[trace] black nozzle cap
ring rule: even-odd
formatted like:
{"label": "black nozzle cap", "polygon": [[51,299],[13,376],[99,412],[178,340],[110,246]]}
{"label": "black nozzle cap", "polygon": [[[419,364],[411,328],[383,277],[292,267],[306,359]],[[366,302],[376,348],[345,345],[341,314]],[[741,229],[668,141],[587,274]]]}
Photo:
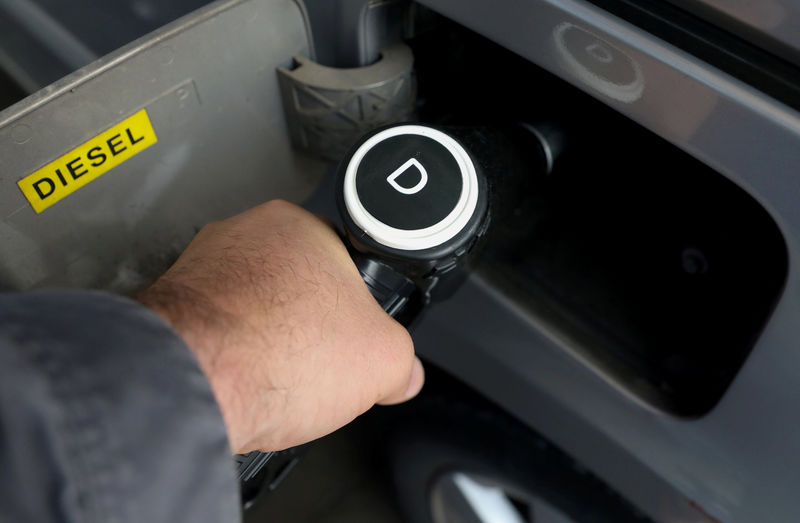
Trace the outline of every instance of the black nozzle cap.
{"label": "black nozzle cap", "polygon": [[482,230],[487,210],[486,182],[477,164],[463,146],[452,136],[438,129],[423,125],[401,124],[378,130],[368,135],[352,149],[339,168],[339,206],[348,235],[355,248],[362,252],[374,253],[383,258],[411,262],[416,261],[434,262],[462,255]]}

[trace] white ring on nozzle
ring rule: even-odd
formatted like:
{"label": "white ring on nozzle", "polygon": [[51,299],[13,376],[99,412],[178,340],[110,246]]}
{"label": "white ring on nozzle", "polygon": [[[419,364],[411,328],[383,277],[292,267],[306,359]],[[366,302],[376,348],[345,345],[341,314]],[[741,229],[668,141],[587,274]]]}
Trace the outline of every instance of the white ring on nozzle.
{"label": "white ring on nozzle", "polygon": [[[344,203],[350,218],[375,241],[390,248],[409,251],[429,249],[441,245],[456,236],[468,223],[477,207],[479,187],[475,166],[465,149],[451,137],[444,133],[435,129],[419,125],[401,125],[383,130],[366,140],[354,153],[345,171],[344,184]],[[426,137],[435,141],[447,149],[457,162],[461,174],[462,188],[460,196],[454,208],[446,217],[436,224],[422,229],[408,230],[394,228],[381,221],[368,212],[360,200],[356,187],[356,175],[361,162],[365,156],[374,146],[387,139],[401,135],[417,135]]]}

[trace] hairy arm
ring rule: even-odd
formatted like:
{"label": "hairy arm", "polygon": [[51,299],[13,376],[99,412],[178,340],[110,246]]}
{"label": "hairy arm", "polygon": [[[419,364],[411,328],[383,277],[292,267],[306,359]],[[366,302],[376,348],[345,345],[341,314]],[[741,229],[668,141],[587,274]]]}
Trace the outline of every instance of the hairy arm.
{"label": "hairy arm", "polygon": [[232,449],[237,452],[282,449],[315,439],[341,427],[377,403],[386,404],[404,401],[418,394],[425,377],[407,331],[384,312],[370,294],[335,231],[317,217],[287,202],[271,201],[230,219],[205,226],[170,270],[137,299],[158,313],[180,334],[197,357],[222,410]]}

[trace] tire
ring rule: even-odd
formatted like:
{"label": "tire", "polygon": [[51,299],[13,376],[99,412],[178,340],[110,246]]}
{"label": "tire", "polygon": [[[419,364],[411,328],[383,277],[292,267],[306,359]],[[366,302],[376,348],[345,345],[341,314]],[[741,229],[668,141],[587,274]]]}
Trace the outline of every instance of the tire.
{"label": "tire", "polygon": [[[649,520],[602,482],[561,451],[520,423],[485,401],[466,402],[444,395],[422,396],[404,409],[403,415],[392,414],[387,460],[398,507],[405,520],[414,523],[439,523],[596,522],[641,522]],[[486,514],[494,506],[495,513]]]}

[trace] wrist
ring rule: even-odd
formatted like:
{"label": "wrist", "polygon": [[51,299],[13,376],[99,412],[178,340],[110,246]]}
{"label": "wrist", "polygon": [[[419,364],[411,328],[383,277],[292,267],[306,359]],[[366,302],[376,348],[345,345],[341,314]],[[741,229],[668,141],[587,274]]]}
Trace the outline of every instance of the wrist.
{"label": "wrist", "polygon": [[[225,312],[220,310],[202,293],[186,285],[162,277],[150,287],[136,295],[134,299],[160,316],[184,342],[187,347],[194,355],[203,373],[209,382],[223,418],[229,438],[229,445],[234,452],[244,444],[239,436],[243,417],[240,413],[244,404],[237,393],[236,384],[229,379],[230,374],[236,375],[235,371],[231,372],[230,364],[224,356],[224,343],[219,334],[225,331],[222,326],[234,320]],[[229,324],[225,329],[230,330]]]}

